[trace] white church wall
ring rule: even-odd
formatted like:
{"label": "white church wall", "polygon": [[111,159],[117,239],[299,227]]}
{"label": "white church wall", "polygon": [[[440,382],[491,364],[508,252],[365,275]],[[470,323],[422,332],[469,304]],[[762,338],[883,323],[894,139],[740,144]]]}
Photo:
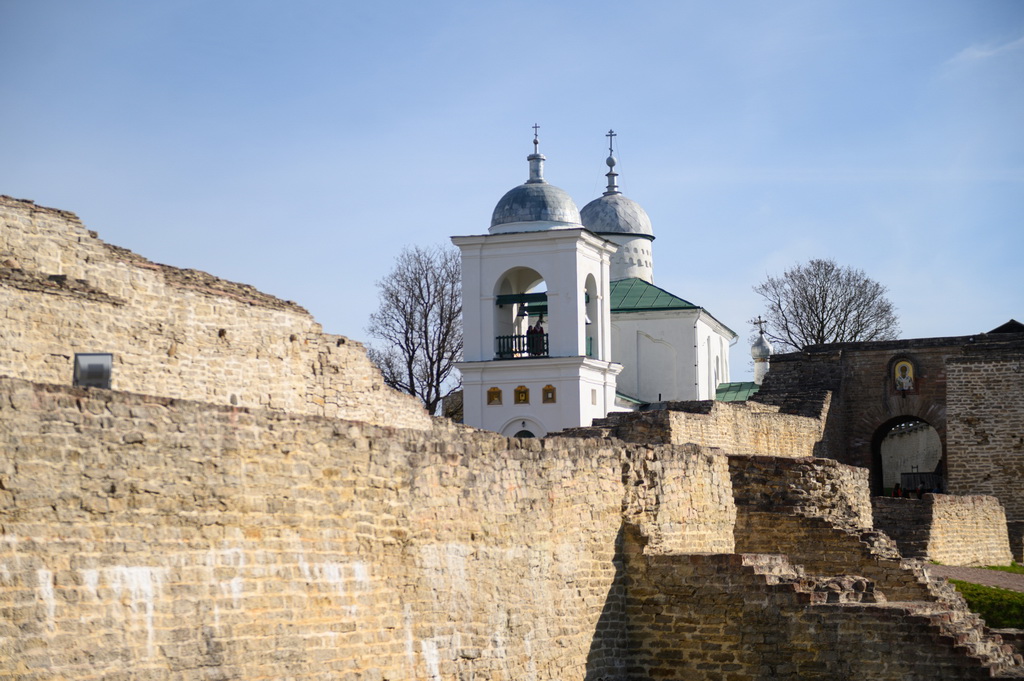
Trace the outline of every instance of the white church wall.
{"label": "white church wall", "polygon": [[732,340],[727,340],[728,330],[702,310],[695,325],[698,351],[698,373],[700,377],[698,387],[698,396],[693,399],[704,400],[714,399],[718,384],[730,381],[729,358],[729,344]]}
{"label": "white church wall", "polygon": [[732,335],[701,309],[655,312],[620,313],[613,316],[612,359],[624,365],[618,380],[619,392],[645,402],[713,399],[718,384],[729,381],[729,349]]}
{"label": "white church wall", "polygon": [[624,366],[618,380],[619,392],[644,402],[657,402],[663,400],[697,400],[696,376],[692,360],[694,323],[695,311],[681,310],[668,312],[638,312],[613,314],[612,359]]}

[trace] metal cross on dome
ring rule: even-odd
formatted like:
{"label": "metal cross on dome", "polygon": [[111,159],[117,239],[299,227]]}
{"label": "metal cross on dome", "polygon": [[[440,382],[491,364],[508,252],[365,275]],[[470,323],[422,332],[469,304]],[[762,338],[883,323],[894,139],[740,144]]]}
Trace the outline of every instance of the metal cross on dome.
{"label": "metal cross on dome", "polygon": [[535,123],[532,127],[534,128],[535,136],[533,142],[535,149],[534,154],[538,153],[539,141],[539,125]]}
{"label": "metal cross on dome", "polygon": [[614,155],[613,150],[613,138],[618,135],[613,131],[615,130],[610,129],[606,135],[609,139],[609,155],[612,156]]}
{"label": "metal cross on dome", "polygon": [[768,322],[762,319],[759,314],[758,319],[754,320],[754,324],[758,326],[760,334],[763,334],[764,330],[763,326]]}

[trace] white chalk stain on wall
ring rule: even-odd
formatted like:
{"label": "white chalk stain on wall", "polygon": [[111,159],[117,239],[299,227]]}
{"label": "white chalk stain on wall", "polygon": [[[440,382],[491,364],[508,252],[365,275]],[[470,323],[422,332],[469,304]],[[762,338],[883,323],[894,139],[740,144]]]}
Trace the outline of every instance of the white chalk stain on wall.
{"label": "white chalk stain on wall", "polygon": [[91,569],[86,570],[81,570],[80,572],[87,594],[95,600],[99,599],[98,587],[99,585],[99,570]]}
{"label": "white chalk stain on wall", "polygon": [[408,668],[411,676],[415,675],[416,660],[415,651],[415,646],[413,630],[413,616],[412,609],[410,604],[405,604],[403,608],[403,615],[405,634],[405,651]]}
{"label": "white chalk stain on wall", "polygon": [[[16,535],[8,534],[0,535],[0,544],[4,544],[6,544],[6,551],[12,554],[12,566],[16,574],[21,568],[21,557],[18,553],[18,539]],[[0,575],[5,579],[10,579],[11,572],[6,563],[0,563]],[[5,547],[0,545],[0,551]]]}
{"label": "white chalk stain on wall", "polygon": [[342,601],[344,613],[349,616],[357,616],[359,609],[355,597],[357,591],[364,591],[370,588],[371,580],[369,567],[362,561],[345,562],[331,561],[309,561],[296,536],[292,538],[296,547],[296,560],[301,576],[306,582],[307,589],[328,587],[334,592],[338,599]]}
{"label": "white chalk stain on wall", "polygon": [[428,674],[433,681],[440,681],[440,656],[437,643],[432,639],[425,639],[420,641],[422,654],[425,662]]}
{"label": "white chalk stain on wall", "polygon": [[49,570],[43,569],[38,569],[37,574],[39,587],[37,596],[37,600],[41,600],[46,608],[47,616],[47,627],[50,631],[54,631],[55,627],[55,621],[56,601],[53,580],[53,574]]}
{"label": "white chalk stain on wall", "polygon": [[114,566],[102,569],[102,575],[112,591],[115,598],[122,600],[127,596],[129,608],[132,615],[142,618],[147,634],[147,653],[151,658],[155,653],[155,631],[154,622],[155,602],[160,593],[165,569],[144,566]]}
{"label": "white chalk stain on wall", "polygon": [[450,611],[461,616],[469,612],[471,605],[470,586],[466,568],[467,559],[473,554],[473,548],[460,543],[426,544],[420,548],[420,561],[436,607]]}
{"label": "white chalk stain on wall", "polygon": [[235,577],[228,581],[221,583],[221,588],[223,595],[230,595],[234,609],[241,609],[241,600],[244,590],[244,580],[240,577]]}
{"label": "white chalk stain on wall", "polygon": [[368,568],[365,563],[360,562],[356,562],[352,564],[353,575],[356,582],[362,589],[368,588],[370,581]]}

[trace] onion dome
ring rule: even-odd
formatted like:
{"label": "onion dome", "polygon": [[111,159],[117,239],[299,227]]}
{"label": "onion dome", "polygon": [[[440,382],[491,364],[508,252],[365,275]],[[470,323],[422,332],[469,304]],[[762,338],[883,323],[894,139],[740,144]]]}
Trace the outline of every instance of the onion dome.
{"label": "onion dome", "polygon": [[534,140],[535,152],[527,157],[530,169],[530,176],[527,182],[508,191],[498,202],[493,212],[490,229],[492,233],[505,231],[501,226],[516,223],[550,223],[507,231],[525,231],[557,228],[559,223],[568,226],[579,226],[581,221],[579,211],[573,200],[565,190],[547,183],[543,177],[543,164],[546,159],[538,150],[539,139],[535,136]]}
{"label": "onion dome", "polygon": [[[616,162],[610,145],[606,163],[609,168],[607,189],[602,196],[588,203],[580,212],[582,222],[584,227],[597,234],[622,234],[639,236],[654,239],[651,222],[645,210],[636,202],[626,197],[619,191],[617,183],[617,174],[614,169]],[[612,130],[608,134],[609,138],[616,136]]]}
{"label": "onion dome", "polygon": [[771,345],[764,336],[763,332],[761,332],[758,338],[752,346],[751,349],[751,355],[754,360],[761,360],[768,359],[772,355],[773,349]]}
{"label": "onion dome", "polygon": [[639,204],[619,193],[609,195],[608,193],[588,203],[580,212],[582,223],[587,229],[597,234],[629,234],[654,238],[650,218]]}

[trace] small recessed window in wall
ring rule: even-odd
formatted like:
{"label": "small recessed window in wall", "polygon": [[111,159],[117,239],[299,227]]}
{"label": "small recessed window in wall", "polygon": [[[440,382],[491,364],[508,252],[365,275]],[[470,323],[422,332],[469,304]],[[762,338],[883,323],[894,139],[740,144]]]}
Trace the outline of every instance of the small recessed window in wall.
{"label": "small recessed window in wall", "polygon": [[597,405],[597,391],[596,389],[592,389],[591,391],[592,405]]}
{"label": "small recessed window in wall", "polygon": [[500,388],[496,387],[493,387],[487,390],[487,405],[502,405],[502,392]]}
{"label": "small recessed window in wall", "polygon": [[556,403],[556,388],[551,385],[547,385],[543,388],[542,395],[542,403]]}
{"label": "small recessed window in wall", "polygon": [[515,404],[529,404],[529,389],[522,385],[515,388]]}

